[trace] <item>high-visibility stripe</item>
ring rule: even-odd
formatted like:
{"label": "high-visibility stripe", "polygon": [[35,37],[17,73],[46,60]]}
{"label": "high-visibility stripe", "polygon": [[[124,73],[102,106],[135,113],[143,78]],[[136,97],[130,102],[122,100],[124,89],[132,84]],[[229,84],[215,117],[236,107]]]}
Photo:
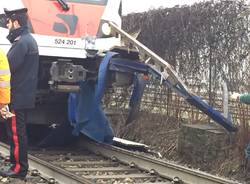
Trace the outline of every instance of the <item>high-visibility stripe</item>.
{"label": "high-visibility stripe", "polygon": [[10,83],[11,73],[10,73],[8,60],[5,54],[1,48],[0,50],[0,103],[6,104],[10,103]]}
{"label": "high-visibility stripe", "polygon": [[9,69],[0,69],[0,75],[10,75],[11,74]]}
{"label": "high-visibility stripe", "polygon": [[9,104],[10,102],[10,88],[8,87],[6,88],[1,88],[0,91],[0,104]]}
{"label": "high-visibility stripe", "polygon": [[0,75],[0,81],[10,81],[11,75]]}
{"label": "high-visibility stripe", "polygon": [[[19,155],[19,142],[17,133],[16,120],[16,116],[13,116],[11,121],[12,135],[13,140],[14,144],[14,151],[15,167],[13,169],[14,172],[17,173],[19,172],[21,167],[20,168]],[[16,111],[12,110],[12,113],[15,114],[15,112]]]}
{"label": "high-visibility stripe", "polygon": [[3,87],[10,87],[10,81],[0,81],[0,85],[1,89]]}

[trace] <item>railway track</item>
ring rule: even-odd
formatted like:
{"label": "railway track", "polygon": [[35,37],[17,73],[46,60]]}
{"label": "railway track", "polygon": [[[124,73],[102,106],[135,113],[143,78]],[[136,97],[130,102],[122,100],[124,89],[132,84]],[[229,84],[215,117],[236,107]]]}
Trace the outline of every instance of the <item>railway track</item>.
{"label": "railway track", "polygon": [[[37,184],[37,181],[33,182],[30,178],[37,176],[36,180],[44,180],[44,183],[73,184],[90,184],[94,183],[105,184],[130,184],[134,183],[141,184],[145,183],[164,184],[179,184],[183,183],[190,184],[234,184],[238,182],[225,179],[187,168],[143,154],[139,152],[130,151],[120,148],[114,146],[99,144],[82,138],[78,143],[76,148],[56,149],[47,149],[30,151],[29,160],[31,170],[36,173],[32,175],[31,172],[27,178],[28,182]],[[1,153],[4,155],[8,155],[8,148],[5,144],[1,143]]]}

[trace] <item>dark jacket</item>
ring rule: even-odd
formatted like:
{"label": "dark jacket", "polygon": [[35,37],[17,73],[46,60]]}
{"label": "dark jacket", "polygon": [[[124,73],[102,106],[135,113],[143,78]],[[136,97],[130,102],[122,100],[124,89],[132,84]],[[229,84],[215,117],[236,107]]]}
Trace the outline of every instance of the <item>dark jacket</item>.
{"label": "dark jacket", "polygon": [[9,51],[7,55],[9,62],[11,74],[11,108],[16,109],[20,109],[33,108],[35,104],[35,96],[37,84],[38,76],[39,59],[38,48],[37,44],[35,40],[31,35],[26,27],[21,27],[13,33],[11,31],[7,38],[9,39],[12,44],[12,46]]}

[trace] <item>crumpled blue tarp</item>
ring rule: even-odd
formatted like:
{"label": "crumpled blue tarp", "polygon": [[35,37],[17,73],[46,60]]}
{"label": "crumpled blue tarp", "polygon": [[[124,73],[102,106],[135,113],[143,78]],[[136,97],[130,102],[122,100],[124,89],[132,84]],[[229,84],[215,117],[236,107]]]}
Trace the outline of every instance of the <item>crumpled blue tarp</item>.
{"label": "crumpled blue tarp", "polygon": [[[227,131],[232,132],[233,132],[237,131],[237,127],[234,126],[232,122],[232,119],[226,118],[217,110],[215,109],[204,101],[199,97],[195,95],[188,92],[180,83],[174,84],[170,81],[170,80],[166,79],[163,81],[163,85],[164,83],[166,87],[170,88],[185,99],[188,103],[194,106],[206,114],[217,123],[224,127]],[[148,69],[150,70],[149,72],[154,75],[158,78],[160,79],[161,77],[161,72],[153,68]]]}
{"label": "crumpled blue tarp", "polygon": [[75,135],[79,135],[79,133],[82,133],[92,139],[98,142],[112,143],[113,135],[114,137],[113,132],[111,127],[107,118],[102,110],[100,102],[98,105],[95,96],[95,89],[93,85],[92,87],[92,84],[88,82],[82,82],[81,85],[81,92],[79,93],[71,93],[69,96],[69,117],[71,124],[74,128],[73,133]]}
{"label": "crumpled blue tarp", "polygon": [[68,108],[68,114],[69,120],[71,124],[74,127],[73,134],[78,136],[80,132],[86,135],[92,139],[99,142],[112,143],[113,136],[113,132],[108,120],[101,108],[101,101],[103,97],[107,84],[108,77],[108,72],[112,71],[130,73],[134,75],[134,86],[132,94],[129,105],[130,108],[128,117],[127,122],[128,123],[134,120],[138,112],[140,100],[141,100],[146,83],[143,79],[139,74],[142,73],[147,73],[149,67],[143,63],[136,61],[132,61],[128,59],[114,58],[118,54],[114,52],[108,52],[101,63],[99,67],[98,76],[98,81],[96,86],[93,84],[87,81],[80,82],[80,89],[81,89],[79,93],[72,93],[69,95]]}
{"label": "crumpled blue tarp", "polygon": [[142,99],[144,90],[146,86],[147,83],[148,85],[148,81],[144,79],[142,75],[137,74],[137,75],[134,76],[133,85],[133,90],[129,103],[129,111],[128,116],[126,120],[126,124],[128,124],[135,120],[139,112],[140,105],[141,99]]}
{"label": "crumpled blue tarp", "polygon": [[[75,136],[82,133],[99,142],[112,143],[113,136],[113,132],[108,120],[101,108],[101,101],[103,97],[106,86],[109,71],[124,72],[132,73],[134,76],[134,87],[130,101],[130,110],[127,122],[132,121],[138,111],[139,105],[146,83],[140,78],[140,74],[145,74],[149,73],[160,79],[162,73],[143,63],[136,61],[132,61],[128,59],[123,59],[118,57],[114,58],[114,56],[118,56],[118,53],[108,52],[101,63],[99,68],[98,77],[98,81],[96,86],[90,82],[86,81],[80,83],[81,89],[80,93],[70,93],[68,107],[69,120],[74,128],[73,132]],[[232,124],[231,120],[227,119],[219,112],[195,95],[191,94],[180,84],[173,84],[168,79],[164,79],[163,84],[177,92],[181,96],[189,103],[195,106],[229,131],[237,131],[236,127]]]}
{"label": "crumpled blue tarp", "polygon": [[118,54],[113,52],[108,52],[101,63],[99,68],[98,77],[98,81],[96,86],[88,81],[84,81],[80,83],[80,92],[76,93],[70,93],[69,97],[68,106],[68,114],[69,120],[71,124],[74,127],[73,134],[77,136],[80,132],[94,140],[98,142],[111,143],[114,135],[111,127],[107,118],[102,110],[101,105],[101,100],[104,94],[108,69],[109,62],[111,58]]}
{"label": "crumpled blue tarp", "polygon": [[193,105],[199,109],[206,114],[216,122],[222,126],[227,130],[231,132],[237,131],[237,129],[233,124],[231,120],[232,119],[225,118],[220,112],[216,110],[211,106],[205,102],[199,97],[194,95],[190,95],[186,100],[188,102],[192,105]]}

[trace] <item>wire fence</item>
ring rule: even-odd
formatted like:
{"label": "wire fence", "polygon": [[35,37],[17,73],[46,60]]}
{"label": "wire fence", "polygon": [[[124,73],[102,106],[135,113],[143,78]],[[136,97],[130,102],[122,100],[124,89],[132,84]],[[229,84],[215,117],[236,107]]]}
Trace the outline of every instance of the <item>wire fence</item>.
{"label": "wire fence", "polygon": [[[187,103],[184,98],[180,96],[168,89],[164,87],[156,85],[148,85],[145,90],[143,97],[141,101],[140,110],[143,111],[147,111],[153,113],[159,113],[163,115],[167,115],[176,117],[178,119],[187,119],[191,122],[203,122],[209,119],[206,115],[194,106]],[[129,106],[129,102],[131,94],[131,88],[123,88],[115,88],[109,89],[104,99],[105,108],[111,110],[112,108],[114,112],[121,110],[122,111],[128,111]],[[238,125],[240,120],[244,118],[244,121],[250,121],[250,105],[246,105],[234,100],[229,100],[228,105],[229,113],[232,117],[234,122]],[[222,95],[218,95],[214,97],[212,106],[220,112],[223,113],[223,99]],[[209,95],[206,93],[195,93],[199,96],[208,103]]]}
{"label": "wire fence", "polygon": [[[189,104],[181,97],[167,88],[157,84],[151,84],[146,87],[141,101],[140,108],[140,113],[144,116],[148,116],[144,119],[149,119],[153,114],[159,116],[158,121],[164,121],[165,117],[174,118],[177,122],[179,124],[183,122],[191,124],[203,124],[212,123],[216,126],[217,124],[212,121],[208,116],[195,107]],[[250,139],[250,105],[246,105],[238,102],[230,100],[228,104],[229,112],[232,118],[233,123],[238,127],[237,138],[236,144],[239,149],[240,150],[244,150]],[[110,115],[118,115],[118,121],[125,122],[128,113],[129,105],[129,100],[131,95],[132,87],[128,88],[126,87],[122,88],[122,87],[109,89],[105,96],[103,101],[104,107],[109,114]],[[223,101],[222,95],[218,94],[212,94],[215,96],[213,102],[213,107],[219,111],[219,112],[223,113]],[[195,93],[204,100],[208,102],[209,94],[200,92]],[[244,151],[239,152],[241,153],[244,154]],[[241,155],[243,159],[245,155]],[[157,122],[151,122],[154,123],[159,123]]]}

